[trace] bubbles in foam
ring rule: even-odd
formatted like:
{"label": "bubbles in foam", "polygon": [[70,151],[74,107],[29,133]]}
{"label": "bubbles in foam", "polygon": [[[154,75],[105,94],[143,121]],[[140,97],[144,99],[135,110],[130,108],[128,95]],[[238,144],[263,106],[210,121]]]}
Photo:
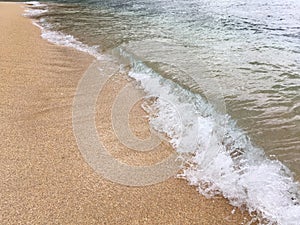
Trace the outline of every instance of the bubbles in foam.
{"label": "bubbles in foam", "polygon": [[178,152],[183,153],[187,166],[183,168],[183,173],[179,176],[184,178],[192,185],[197,186],[199,192],[208,198],[221,194],[228,199],[233,206],[247,209],[253,217],[263,224],[272,224],[295,225],[300,223],[300,203],[299,184],[293,180],[293,176],[287,167],[277,160],[271,160],[266,157],[263,150],[254,146],[246,134],[236,126],[234,121],[227,115],[218,114],[210,104],[199,95],[195,95],[172,82],[163,78],[125,51],[119,48],[119,54],[131,62],[132,69],[128,75],[138,81],[148,96],[156,96],[156,101],[145,109],[150,113],[150,123],[155,129],[168,135],[173,146]]}

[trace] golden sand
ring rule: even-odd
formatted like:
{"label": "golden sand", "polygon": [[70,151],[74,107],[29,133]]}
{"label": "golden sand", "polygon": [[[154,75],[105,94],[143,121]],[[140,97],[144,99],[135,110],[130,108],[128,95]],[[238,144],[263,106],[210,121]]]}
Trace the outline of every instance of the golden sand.
{"label": "golden sand", "polygon": [[[159,184],[142,187],[129,187],[110,182],[99,175],[85,162],[78,149],[72,128],[72,105],[77,85],[82,75],[93,59],[89,56],[72,49],[51,44],[41,38],[39,29],[33,25],[29,19],[22,17],[23,8],[21,4],[0,3],[0,97],[1,101],[0,118],[0,224],[219,224],[240,224],[246,215],[240,213],[230,214],[233,208],[222,198],[208,200],[198,194],[195,187],[187,185],[186,181],[173,178]],[[151,163],[169,154],[172,150],[168,143],[163,143],[158,150],[151,153],[136,153],[132,155],[130,150],[121,145],[113,133],[109,119],[112,99],[117,91],[128,82],[122,75],[110,80],[98,101],[97,116],[97,128],[106,145],[114,156],[128,163],[137,164],[139,159],[147,163]],[[144,111],[138,105],[131,110],[130,123],[134,132],[141,137],[147,136],[149,129]]]}

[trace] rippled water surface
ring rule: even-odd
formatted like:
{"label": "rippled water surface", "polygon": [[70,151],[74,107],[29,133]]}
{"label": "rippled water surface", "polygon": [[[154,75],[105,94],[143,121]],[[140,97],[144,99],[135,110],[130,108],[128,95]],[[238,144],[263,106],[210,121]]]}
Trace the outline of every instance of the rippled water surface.
{"label": "rippled water surface", "polygon": [[164,77],[174,80],[184,87],[207,97],[216,107],[226,111],[250,137],[255,145],[262,147],[269,156],[278,158],[284,162],[299,176],[300,170],[300,2],[296,0],[281,1],[257,0],[252,1],[238,0],[209,1],[205,0],[178,1],[162,0],[147,1],[143,0],[115,0],[113,1],[58,1],[49,5],[49,11],[40,16],[40,20],[46,20],[52,28],[72,35],[81,41],[89,45],[98,45],[101,52],[110,54],[115,48],[121,48],[141,60]]}

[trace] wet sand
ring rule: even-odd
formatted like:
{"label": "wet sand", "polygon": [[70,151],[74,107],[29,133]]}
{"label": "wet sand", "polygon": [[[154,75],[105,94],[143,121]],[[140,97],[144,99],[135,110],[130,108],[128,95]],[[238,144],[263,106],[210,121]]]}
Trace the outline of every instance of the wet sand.
{"label": "wet sand", "polygon": [[[1,100],[0,121],[0,224],[7,224],[232,224],[241,224],[245,216],[239,212],[231,214],[232,208],[224,198],[209,200],[199,195],[194,187],[188,186],[186,181],[172,178],[158,184],[141,187],[124,186],[107,180],[93,170],[80,154],[73,132],[72,121],[72,106],[78,83],[86,70],[94,59],[88,55],[72,49],[51,44],[41,38],[39,28],[33,25],[29,19],[22,16],[23,4],[0,3],[0,96]],[[98,100],[96,122],[99,135],[109,152],[116,158],[133,165],[140,165],[140,161],[148,164],[165,157],[173,151],[167,143],[162,143],[159,148],[151,152],[136,153],[122,145],[114,133],[111,124],[111,109],[113,100],[118,92],[129,82],[124,75],[116,74],[103,89]],[[130,125],[134,133],[141,138],[148,137],[149,129],[145,113],[137,103],[129,115]]]}

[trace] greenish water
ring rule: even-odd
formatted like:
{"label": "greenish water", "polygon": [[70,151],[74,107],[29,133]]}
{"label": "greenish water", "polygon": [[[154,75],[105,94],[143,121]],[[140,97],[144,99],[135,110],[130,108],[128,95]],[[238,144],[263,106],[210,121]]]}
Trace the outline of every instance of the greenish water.
{"label": "greenish water", "polygon": [[[163,79],[172,81],[194,95],[198,94],[209,101],[219,115],[228,114],[242,132],[249,140],[251,146],[245,141],[245,152],[254,150],[254,146],[262,150],[268,159],[280,160],[291,170],[299,181],[300,174],[300,2],[296,0],[281,1],[255,0],[250,2],[245,0],[221,1],[198,0],[184,1],[156,0],[152,1],[140,0],[127,0],[95,1],[60,1],[48,2],[46,6],[37,6],[36,9],[48,10],[33,16],[44,29],[71,35],[87,46],[97,46],[99,54],[112,56],[118,58],[126,58],[138,67],[132,73],[146,73],[149,69]],[[182,92],[176,87],[171,94],[180,98],[180,102],[197,105],[192,98],[184,98]],[[70,37],[63,42],[54,37],[58,33],[47,33],[45,37],[60,44],[67,45],[73,41]],[[240,133],[236,132],[234,143],[239,142]],[[291,219],[288,224],[300,224]],[[257,161],[255,153],[250,160]],[[142,67],[137,62],[142,62]],[[190,117],[190,112],[185,113]]]}
{"label": "greenish water", "polygon": [[121,47],[147,62],[150,67],[154,68],[167,78],[173,78],[186,87],[195,89],[199,92],[212,92],[225,99],[226,110],[249,135],[255,144],[262,147],[269,155],[274,155],[299,174],[300,170],[300,18],[299,13],[300,5],[299,1],[253,1],[249,4],[245,1],[220,1],[214,3],[210,1],[176,1],[171,4],[167,1],[136,1],[56,1],[63,4],[50,4],[48,12],[42,16],[52,25],[54,29],[74,36],[81,41],[89,45],[99,45],[101,52],[108,53],[115,48]]}

